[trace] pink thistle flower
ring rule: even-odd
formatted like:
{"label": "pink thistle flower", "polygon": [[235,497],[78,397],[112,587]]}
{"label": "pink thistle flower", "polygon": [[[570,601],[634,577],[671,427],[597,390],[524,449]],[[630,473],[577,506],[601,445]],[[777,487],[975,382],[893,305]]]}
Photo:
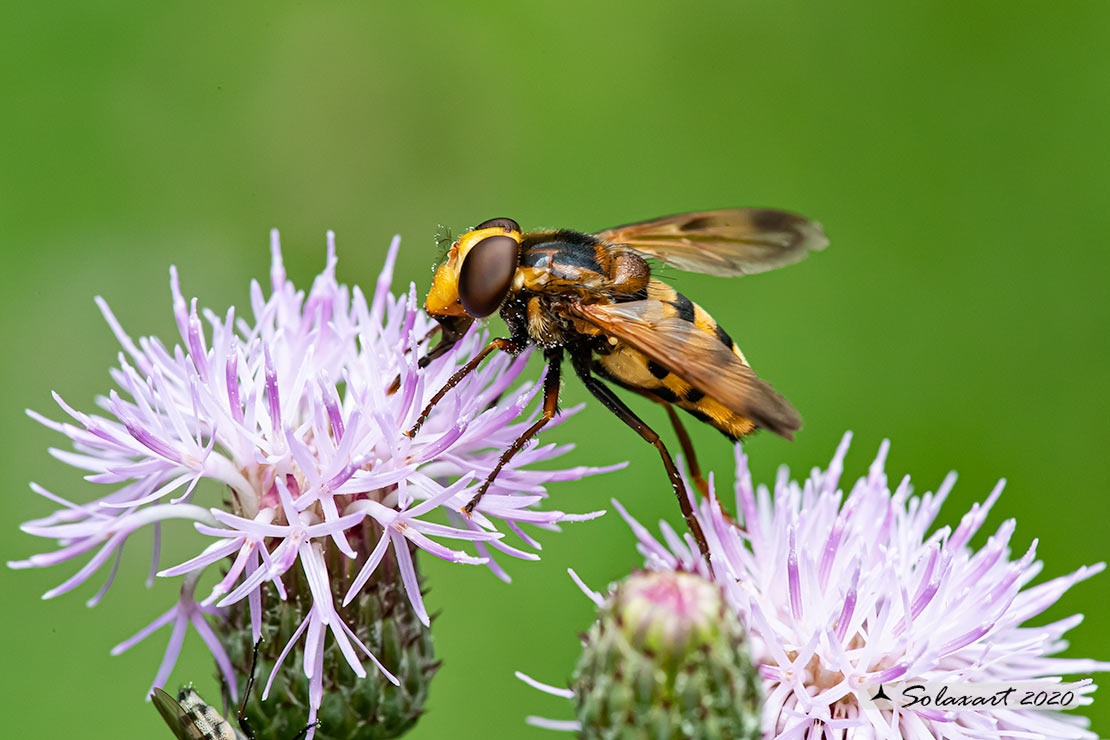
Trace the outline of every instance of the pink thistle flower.
{"label": "pink thistle flower", "polygon": [[[29,410],[30,417],[70,438],[73,450],[51,449],[52,456],[88,472],[87,479],[113,489],[90,503],[74,503],[33,483],[32,490],[62,507],[49,516],[22,524],[25,533],[58,541],[58,549],[8,564],[14,568],[45,567],[95,553],[73,576],[43,595],[49,599],[80,586],[111,558],[115,562],[104,586],[88,603],[97,604],[111,584],[124,542],[135,531],[150,525],[156,536],[149,578],[185,576],[178,604],[112,652],[122,652],[171,622],[173,633],[153,686],[166,684],[190,624],[201,634],[235,695],[237,686],[228,657],[205,619],[245,599],[255,641],[260,637],[266,583],[281,600],[287,597],[281,577],[299,564],[312,598],[311,608],[272,671],[271,681],[294,642],[306,634],[304,673],[311,683],[310,723],[320,704],[324,640],[335,641],[354,674],[365,677],[360,652],[393,682],[398,681],[354,635],[334,599],[325,560],[328,551],[365,560],[343,603],[354,598],[391,547],[409,600],[422,624],[429,625],[409,545],[450,562],[485,565],[506,581],[508,576],[489,550],[532,561],[539,555],[501,542],[507,532],[516,533],[533,551],[538,545],[520,526],[558,529],[558,523],[592,518],[604,512],[574,515],[543,507],[548,482],[573,480],[622,467],[541,470],[534,467],[568,452],[571,446],[530,446],[507,465],[470,519],[458,515],[508,445],[535,419],[539,409],[526,413],[542,383],[510,389],[525,367],[527,357],[494,357],[437,405],[415,440],[404,434],[433,393],[488,340],[475,329],[449,353],[419,370],[420,342],[436,324],[418,308],[414,285],[401,297],[388,292],[400,239],[394,239],[372,297],[336,282],[334,236],[328,233],[326,266],[306,295],[287,280],[276,231],[272,233],[271,295],[252,281],[249,320],[231,308],[222,317],[184,300],[175,268],[170,271],[171,294],[181,343],[168,347],[157,338],[131,339],[99,296],[96,301],[122,348],[112,376],[118,387],[99,400],[104,414],[85,414],[53,396],[70,421],[55,421]],[[187,520],[210,541],[197,556],[169,568],[160,565],[159,546],[162,525],[175,519]],[[231,492],[229,505],[209,508],[195,503],[195,488],[206,479]],[[347,537],[373,520],[383,533],[371,553],[356,551]],[[194,602],[192,593],[203,571],[216,564],[227,570],[205,598]]]}
{"label": "pink thistle flower", "polygon": [[[981,549],[973,550],[968,544],[1001,494],[1004,480],[953,527],[932,529],[941,505],[956,481],[951,473],[935,492],[914,497],[907,475],[892,491],[883,468],[890,443],[884,442],[868,473],[844,493],[839,486],[851,434],[846,434],[826,471],[815,469],[804,483],[793,482],[781,468],[773,490],[753,485],[746,458],[737,445],[735,497],[739,529],[713,494],[697,502],[697,516],[709,541],[713,568],[711,573],[692,538],[661,522],[661,541],[613,501],[632,529],[648,569],[696,572],[717,582],[749,633],[751,655],[763,682],[762,731],[767,740],[835,738],[945,739],[952,738],[1094,738],[1085,718],[1061,712],[1006,709],[971,711],[917,707],[878,709],[872,700],[883,683],[904,681],[967,682],[1061,681],[1062,676],[1110,670],[1110,662],[1055,656],[1067,646],[1062,636],[1083,619],[1079,614],[1040,627],[1026,624],[1056,602],[1071,586],[1103,570],[1102,563],[1032,586],[1043,565],[1035,559],[1036,540],[1014,560],[1010,548],[1015,520],[1004,521]],[[577,724],[530,717],[531,723],[556,729],[579,729]],[[538,688],[563,697],[563,690],[527,679]],[[1085,686],[1081,703],[1090,703],[1094,683]],[[578,582],[589,597],[600,604],[601,596]]]}

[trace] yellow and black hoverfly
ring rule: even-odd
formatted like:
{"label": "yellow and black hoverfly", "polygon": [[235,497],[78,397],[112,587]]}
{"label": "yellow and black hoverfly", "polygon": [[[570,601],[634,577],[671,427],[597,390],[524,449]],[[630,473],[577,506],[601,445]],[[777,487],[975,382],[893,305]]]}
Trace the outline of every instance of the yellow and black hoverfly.
{"label": "yellow and black hoverfly", "polygon": [[[237,718],[241,730],[237,730],[214,708],[205,702],[192,687],[182,687],[176,700],[161,688],[154,688],[150,697],[155,707],[178,740],[255,740],[255,735],[245,715],[246,705],[253,687],[258,654],[261,641],[254,645],[250,672]],[[300,731],[292,740],[302,740],[317,723],[313,722]]]}
{"label": "yellow and black hoverfly", "polygon": [[475,321],[499,312],[511,336],[494,340],[437,391],[408,434],[414,437],[433,406],[495,349],[515,354],[534,344],[542,348],[548,365],[542,417],[505,450],[496,466],[464,510],[470,514],[506,462],[556,414],[563,354],[591,394],[659,451],[689,528],[708,560],[707,544],[674,461],[657,434],[630,409],[604,381],[639,394],[665,406],[699,488],[705,488],[689,438],[673,408],[677,406],[736,440],[761,427],[789,439],[802,423],[797,411],[753,371],[738,346],[705,310],[651,274],[649,258],[681,270],[724,276],[747,275],[793,264],[828,243],[819,224],[784,210],[740,208],[678,214],[616,227],[592,234],[569,230],[526,232],[511,218],[492,219],[459,236],[436,271],[424,308],[440,323],[442,339],[421,362],[426,364],[452,347]]}

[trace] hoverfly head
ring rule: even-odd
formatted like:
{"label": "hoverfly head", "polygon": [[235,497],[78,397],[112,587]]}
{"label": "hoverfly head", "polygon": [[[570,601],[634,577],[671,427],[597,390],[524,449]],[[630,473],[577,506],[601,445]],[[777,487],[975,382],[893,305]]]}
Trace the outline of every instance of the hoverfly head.
{"label": "hoverfly head", "polygon": [[496,312],[508,296],[518,267],[521,237],[521,229],[515,221],[505,218],[488,220],[460,236],[458,240],[452,243],[446,258],[438,268],[426,304],[427,311],[434,316],[456,316],[465,314],[473,318],[484,318]]}

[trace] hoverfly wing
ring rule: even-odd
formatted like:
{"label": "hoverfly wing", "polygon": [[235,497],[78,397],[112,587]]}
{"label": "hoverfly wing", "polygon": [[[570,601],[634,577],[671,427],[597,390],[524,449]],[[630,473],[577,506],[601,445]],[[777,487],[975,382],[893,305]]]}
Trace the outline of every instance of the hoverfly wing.
{"label": "hoverfly wing", "polygon": [[678,214],[615,227],[599,232],[595,236],[613,245],[623,246],[682,270],[724,276],[737,276],[764,272],[801,261],[809,252],[823,249],[829,244],[820,224],[788,211],[762,208],[738,208]]}
{"label": "hoverfly wing", "polygon": [[179,702],[162,689],[155,687],[152,692],[151,699],[155,707],[178,740],[205,740],[203,732],[189,716]]}
{"label": "hoverfly wing", "polygon": [[788,439],[801,427],[801,417],[790,403],[756,375],[754,371],[716,337],[702,330],[692,323],[667,313],[664,302],[653,300],[642,300],[613,304],[576,305],[572,310],[582,318],[600,328],[607,334],[625,342],[694,387],[716,400],[734,412],[750,419],[758,425]]}

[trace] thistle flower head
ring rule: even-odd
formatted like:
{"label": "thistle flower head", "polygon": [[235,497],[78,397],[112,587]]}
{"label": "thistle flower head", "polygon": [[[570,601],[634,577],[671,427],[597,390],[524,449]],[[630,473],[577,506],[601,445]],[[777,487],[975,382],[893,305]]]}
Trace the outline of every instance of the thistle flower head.
{"label": "thistle flower head", "polygon": [[[449,353],[420,370],[421,341],[435,325],[418,307],[414,285],[400,297],[388,292],[400,240],[394,240],[372,297],[336,282],[334,238],[329,232],[326,265],[306,294],[287,279],[275,231],[269,295],[254,281],[248,314],[201,311],[181,293],[177,272],[171,268],[171,293],[179,343],[167,345],[156,338],[131,339],[100,297],[96,301],[122,349],[112,375],[117,387],[99,401],[101,413],[84,413],[53,394],[67,420],[58,422],[31,410],[30,416],[72,440],[72,450],[51,449],[53,456],[88,473],[86,478],[111,490],[85,504],[33,484],[31,489],[61,507],[51,515],[24,523],[24,532],[57,541],[58,549],[8,564],[16,568],[56,565],[92,553],[80,570],[43,596],[50,599],[78,587],[110,560],[116,563],[89,605],[99,602],[112,582],[124,542],[134,531],[151,526],[156,536],[149,577],[183,577],[178,603],[113,651],[122,652],[169,623],[173,632],[153,686],[165,685],[191,625],[209,646],[234,698],[237,684],[228,657],[208,621],[245,602],[255,641],[262,632],[263,599],[285,599],[290,578],[307,585],[303,619],[271,672],[271,681],[293,641],[305,638],[303,671],[311,683],[310,722],[320,704],[324,644],[336,645],[355,676],[366,676],[365,659],[394,683],[398,680],[358,638],[344,619],[345,605],[357,598],[386,556],[396,567],[415,616],[429,624],[412,556],[416,549],[459,564],[483,564],[507,580],[493,553],[535,561],[535,541],[522,525],[546,529],[597,514],[573,515],[543,507],[548,482],[578,479],[601,468],[535,469],[569,449],[551,444],[526,448],[506,466],[470,518],[459,514],[507,446],[530,424],[527,411],[540,384],[514,385],[528,358],[493,357],[436,406],[415,439],[404,434],[434,392],[486,342],[486,335],[474,329]],[[179,519],[190,521],[200,536],[201,551],[188,561],[164,567],[157,547],[163,525]],[[201,505],[201,481],[214,481],[226,495],[222,506]],[[226,570],[206,593],[197,590],[202,572],[217,563]],[[524,541],[524,549],[503,541],[510,532]]]}
{"label": "thistle flower head", "polygon": [[1055,603],[1072,585],[1104,569],[1102,563],[1032,586],[1043,565],[1035,559],[1036,540],[1015,558],[1009,550],[1016,522],[1007,519],[978,550],[968,546],[1002,491],[1002,482],[954,526],[933,527],[941,505],[956,481],[950,474],[936,492],[914,497],[907,475],[892,489],[883,468],[889,444],[884,443],[868,474],[841,491],[841,473],[851,435],[846,435],[826,471],[817,469],[800,485],[781,468],[773,489],[753,486],[746,458],[737,447],[734,521],[713,494],[697,503],[696,514],[710,544],[712,574],[689,534],[681,537],[664,522],[659,540],[614,501],[634,532],[648,568],[662,571],[683,570],[715,579],[749,634],[751,655],[763,682],[762,736],[779,740],[799,738],[1093,738],[1084,718],[1061,712],[1006,709],[969,711],[924,707],[879,709],[872,700],[883,683],[906,681],[993,682],[1045,679],[1110,669],[1110,662],[1054,657],[1067,646],[1062,636],[1083,619],[1080,614],[1038,627],[1026,624]]}

